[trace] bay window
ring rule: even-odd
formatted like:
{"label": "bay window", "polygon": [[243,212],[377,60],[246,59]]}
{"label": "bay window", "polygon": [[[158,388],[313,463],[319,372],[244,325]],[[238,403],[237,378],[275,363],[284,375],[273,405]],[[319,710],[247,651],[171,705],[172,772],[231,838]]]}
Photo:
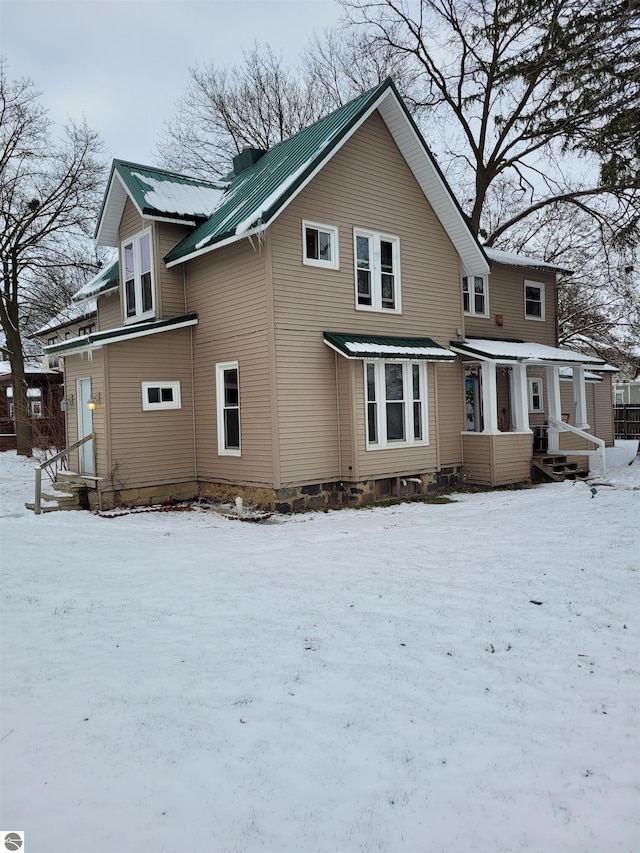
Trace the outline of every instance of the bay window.
{"label": "bay window", "polygon": [[367,449],[380,449],[399,445],[428,444],[426,391],[427,385],[426,362],[387,362],[379,361],[364,362],[365,382]]}

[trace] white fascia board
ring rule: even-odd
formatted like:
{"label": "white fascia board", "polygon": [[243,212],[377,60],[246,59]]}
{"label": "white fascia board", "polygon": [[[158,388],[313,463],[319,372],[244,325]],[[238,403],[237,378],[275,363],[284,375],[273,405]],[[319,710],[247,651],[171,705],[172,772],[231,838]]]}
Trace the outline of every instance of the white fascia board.
{"label": "white fascia board", "polygon": [[142,212],[128,192],[118,172],[114,170],[99,224],[96,233],[96,241],[97,245],[119,248],[118,237],[120,223],[127,198],[131,200],[141,217]]}
{"label": "white fascia board", "polygon": [[400,151],[429,202],[460,256],[465,271],[470,275],[484,275],[490,273],[490,266],[462,213],[452,196],[451,192],[424,147],[422,142],[393,93],[389,91],[388,95],[379,106],[381,115]]}

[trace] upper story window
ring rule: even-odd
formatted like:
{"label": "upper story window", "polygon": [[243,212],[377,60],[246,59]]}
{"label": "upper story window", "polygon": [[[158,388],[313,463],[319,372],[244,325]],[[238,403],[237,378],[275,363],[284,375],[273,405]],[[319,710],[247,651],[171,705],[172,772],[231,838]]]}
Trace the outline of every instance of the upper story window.
{"label": "upper story window", "polygon": [[401,312],[400,290],[400,259],[399,238],[359,229],[354,231],[354,241],[356,296],[356,308],[365,310]]}
{"label": "upper story window", "polygon": [[488,317],[488,286],[486,277],[482,276],[466,276],[462,278],[463,288],[463,308],[465,314]]}
{"label": "upper story window", "polygon": [[47,339],[47,345],[51,345],[55,344],[58,340],[57,336],[52,336]]}
{"label": "upper story window", "polygon": [[79,327],[78,332],[79,336],[86,336],[91,334],[95,332],[95,324],[90,324],[85,326]]}
{"label": "upper story window", "polygon": [[525,319],[545,320],[545,291],[544,284],[525,280],[524,285]]}
{"label": "upper story window", "polygon": [[401,446],[428,443],[427,426],[427,383],[425,362],[387,362],[379,361],[365,362],[366,419],[367,429],[367,449],[379,449]]}
{"label": "upper story window", "polygon": [[124,308],[125,322],[133,322],[152,317],[154,313],[154,304],[151,232],[145,231],[126,241],[122,246],[124,275]]}
{"label": "upper story window", "polygon": [[303,226],[303,264],[337,269],[339,265],[338,252],[338,231],[335,227],[304,221]]}

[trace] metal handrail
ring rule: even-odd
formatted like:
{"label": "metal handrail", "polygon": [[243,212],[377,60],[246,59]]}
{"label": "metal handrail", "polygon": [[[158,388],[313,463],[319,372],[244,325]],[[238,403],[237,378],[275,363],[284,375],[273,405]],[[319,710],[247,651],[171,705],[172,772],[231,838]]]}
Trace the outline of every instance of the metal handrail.
{"label": "metal handrail", "polygon": [[59,469],[57,465],[58,461],[69,456],[70,453],[94,438],[95,434],[91,433],[76,442],[45,461],[35,468],[35,491],[34,508],[35,514],[41,514],[41,482],[42,472],[56,463],[56,474]]}
{"label": "metal handrail", "polygon": [[576,451],[576,455],[599,455],[601,460],[601,474],[603,478],[606,472],[605,457],[605,441],[579,428],[558,420],[549,416],[547,420],[549,424],[560,432],[570,432],[596,444],[599,449],[594,451]]}

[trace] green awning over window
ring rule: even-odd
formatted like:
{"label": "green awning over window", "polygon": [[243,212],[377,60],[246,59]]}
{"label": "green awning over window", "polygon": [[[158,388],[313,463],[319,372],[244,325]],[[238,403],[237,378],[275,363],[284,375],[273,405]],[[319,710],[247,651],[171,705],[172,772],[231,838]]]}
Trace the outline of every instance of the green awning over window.
{"label": "green awning over window", "polygon": [[456,361],[457,356],[452,352],[426,337],[398,337],[324,332],[324,342],[343,356],[350,359],[391,359],[439,361]]}

